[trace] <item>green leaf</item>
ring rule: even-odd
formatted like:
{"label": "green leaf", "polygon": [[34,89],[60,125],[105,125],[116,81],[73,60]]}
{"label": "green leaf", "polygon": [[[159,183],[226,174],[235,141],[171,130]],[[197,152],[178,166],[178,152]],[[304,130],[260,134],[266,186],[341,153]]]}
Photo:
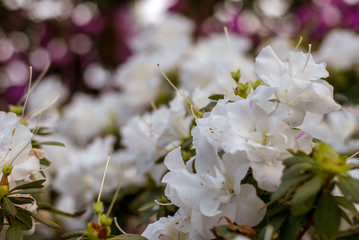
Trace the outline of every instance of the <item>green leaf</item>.
{"label": "green leaf", "polygon": [[271,227],[272,229],[272,236],[275,232],[279,231],[278,230],[282,225],[285,221],[287,219],[288,215],[287,213],[283,213],[278,215],[274,218],[262,229],[258,236],[258,240],[264,240],[267,229]]}
{"label": "green leaf", "polygon": [[21,230],[30,230],[32,228],[33,222],[30,214],[26,211],[21,208],[17,207],[18,213],[14,221],[15,222],[23,229]]}
{"label": "green leaf", "polygon": [[40,222],[50,227],[55,228],[62,228],[59,225],[47,219],[36,213],[30,212],[32,211],[26,211],[31,214],[31,216]]}
{"label": "green leaf", "polygon": [[46,141],[42,142],[38,142],[33,144],[33,146],[34,148],[39,147],[43,145],[59,146],[64,147],[65,147],[65,144],[61,143],[62,142],[52,141]]}
{"label": "green leaf", "polygon": [[8,197],[8,198],[12,203],[20,205],[25,204],[30,204],[35,201],[33,198],[25,197]]}
{"label": "green leaf", "polygon": [[204,107],[199,110],[202,112],[209,112],[216,106],[217,102],[211,102]]}
{"label": "green leaf", "polygon": [[217,101],[217,100],[224,99],[224,95],[222,94],[215,94],[213,95],[212,95],[208,97],[209,99]]}
{"label": "green leaf", "polygon": [[349,225],[353,225],[353,223],[351,219],[348,215],[343,209],[339,208],[340,210],[340,217],[346,221]]}
{"label": "green leaf", "polygon": [[139,235],[133,234],[122,234],[124,235],[120,235],[113,237],[107,239],[109,240],[146,240],[148,239],[144,237]]}
{"label": "green leaf", "polygon": [[87,231],[83,230],[79,230],[77,231],[73,231],[65,233],[61,235],[61,238],[70,238],[77,237],[77,238],[79,237],[87,234]]}
{"label": "green leaf", "polygon": [[12,224],[8,229],[6,232],[6,236],[5,239],[8,240],[22,240],[23,238],[23,232],[21,228],[18,224]]}
{"label": "green leaf", "polygon": [[334,196],[334,198],[337,203],[351,212],[357,220],[358,222],[359,220],[359,213],[353,203],[349,201],[344,197],[338,196]]}
{"label": "green leaf", "polygon": [[42,158],[41,160],[40,158],[40,164],[44,166],[49,167],[51,164],[51,162],[47,159],[46,158]]}
{"label": "green leaf", "polygon": [[3,209],[4,215],[8,216],[9,215],[13,217],[17,214],[17,211],[15,205],[6,197],[4,197],[1,202],[1,208]]}
{"label": "green leaf", "polygon": [[300,215],[302,216],[290,216],[285,222],[280,229],[280,234],[278,240],[296,240],[301,231],[303,226],[306,222],[306,216],[304,215]]}
{"label": "green leaf", "polygon": [[34,188],[34,189],[38,188],[42,188],[45,186],[41,185],[47,180],[43,179],[41,180],[39,180],[24,184],[18,186],[10,190],[12,191],[9,192],[12,192],[16,190],[23,189],[29,189]]}
{"label": "green leaf", "polygon": [[42,193],[46,191],[44,189],[36,188],[32,188],[28,189],[25,189],[17,190],[11,193],[14,194],[33,194]]}
{"label": "green leaf", "polygon": [[70,217],[77,217],[82,215],[87,210],[78,211],[80,212],[70,213],[63,211],[57,209],[48,204],[42,203],[37,203],[39,209],[51,212],[57,215],[60,215]]}
{"label": "green leaf", "polygon": [[2,212],[0,214],[0,233],[2,231],[3,227],[4,220],[4,216]]}
{"label": "green leaf", "polygon": [[[51,135],[52,133],[51,128],[45,127],[38,127],[35,131],[37,136],[38,135],[44,135],[42,136],[47,135]],[[34,131],[34,129],[31,130]]]}
{"label": "green leaf", "polygon": [[239,236],[240,234],[239,232],[235,232],[230,229],[228,225],[219,225],[221,226],[216,226],[210,230],[215,234],[215,236],[220,239],[232,240]]}
{"label": "green leaf", "polygon": [[314,224],[316,228],[322,239],[326,240],[330,240],[335,239],[336,234],[338,233],[340,221],[340,213],[341,215],[340,209],[331,193],[326,191],[321,196],[318,202],[316,210],[314,214]]}
{"label": "green leaf", "polygon": [[310,179],[300,186],[297,189],[292,200],[291,209],[292,214],[295,215],[300,215],[305,213],[312,209],[313,204],[315,200],[316,196],[321,188],[322,184],[322,178],[320,175],[316,175]]}
{"label": "green leaf", "polygon": [[285,194],[286,194],[289,189],[293,186],[295,186],[299,184],[307,179],[311,176],[311,174],[307,174],[296,178],[286,180],[282,180],[282,182],[278,189],[271,195],[271,200],[274,201],[280,198]]}
{"label": "green leaf", "polygon": [[303,163],[314,163],[314,160],[312,158],[308,157],[298,156],[294,156],[296,157],[291,157],[283,161],[283,163],[285,166],[289,168],[290,167],[296,164]]}
{"label": "green leaf", "polygon": [[338,176],[338,180],[337,185],[340,189],[345,197],[346,197],[348,201],[352,201],[356,203],[359,203],[359,180],[353,178],[349,176]]}
{"label": "green leaf", "polygon": [[296,178],[305,174],[306,174],[306,172],[314,166],[314,164],[307,162],[303,162],[296,164],[291,166],[291,167],[285,169],[283,173],[282,180],[283,181],[294,178]]}

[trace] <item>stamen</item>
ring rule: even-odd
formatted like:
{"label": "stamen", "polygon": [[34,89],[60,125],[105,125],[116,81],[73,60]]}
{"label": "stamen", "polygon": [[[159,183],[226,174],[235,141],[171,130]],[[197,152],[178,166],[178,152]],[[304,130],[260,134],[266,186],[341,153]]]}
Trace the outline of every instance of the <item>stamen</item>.
{"label": "stamen", "polygon": [[359,150],[346,159],[347,160],[349,160],[355,157],[359,154]]}
{"label": "stamen", "polygon": [[111,155],[109,152],[106,164],[105,169],[102,180],[100,189],[98,197],[97,202],[99,202],[101,197],[102,192],[105,179],[108,168],[109,163]]}
{"label": "stamen", "polygon": [[119,225],[117,221],[117,217],[114,217],[114,222],[116,226],[121,233],[126,235],[127,234]]}
{"label": "stamen", "polygon": [[161,73],[168,82],[175,90],[178,93],[182,96],[189,105],[193,106],[193,103],[187,98],[185,96],[182,92],[178,90],[176,86],[172,83],[162,70],[163,69],[161,69],[159,64],[157,64],[158,67]]}
{"label": "stamen", "polygon": [[32,114],[27,118],[26,117],[26,121],[30,121],[33,118],[42,112],[46,110],[54,104],[59,98],[61,94],[58,93],[58,94],[54,99],[49,102],[50,103],[39,109],[39,110]]}
{"label": "stamen", "polygon": [[233,51],[232,49],[230,40],[228,31],[227,27],[224,27],[224,30],[228,45],[228,46],[230,53],[231,60],[233,69],[233,71],[236,71],[234,62]]}
{"label": "stamen", "polygon": [[[36,79],[32,85],[29,91],[29,93],[39,84],[44,77],[48,70],[50,66],[50,62],[51,61],[47,62],[44,68],[40,74]],[[24,100],[25,95],[20,98],[20,99],[17,103],[17,105],[20,105]]]}
{"label": "stamen", "polygon": [[310,44],[308,44],[308,56],[306,60],[305,64],[302,70],[302,72],[303,72],[307,65],[310,57],[311,55],[311,49],[312,45]]}
{"label": "stamen", "polygon": [[25,110],[27,103],[30,92],[32,80],[32,66],[30,66],[29,69],[29,80],[28,89],[26,94],[24,106],[23,106],[21,118],[23,119]]}
{"label": "stamen", "polygon": [[294,50],[294,51],[298,51],[297,50],[299,47],[303,39],[303,38],[301,35],[300,38]]}
{"label": "stamen", "polygon": [[156,198],[154,201],[154,202],[159,205],[162,206],[166,206],[175,205],[172,203],[163,203],[159,202]]}
{"label": "stamen", "polygon": [[125,164],[123,163],[121,163],[120,167],[119,182],[115,193],[112,199],[111,203],[109,207],[106,215],[108,216],[110,213],[113,207],[115,202],[117,199],[121,186],[123,182],[124,176]]}

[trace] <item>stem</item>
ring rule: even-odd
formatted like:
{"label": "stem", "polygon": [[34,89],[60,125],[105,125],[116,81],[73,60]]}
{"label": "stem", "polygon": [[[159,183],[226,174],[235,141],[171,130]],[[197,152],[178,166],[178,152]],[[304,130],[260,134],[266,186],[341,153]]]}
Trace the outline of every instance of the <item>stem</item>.
{"label": "stem", "polygon": [[298,237],[297,236],[297,240],[301,240],[305,234],[313,224],[314,222],[314,211],[312,211],[311,214],[310,220],[307,222],[303,229],[300,233]]}

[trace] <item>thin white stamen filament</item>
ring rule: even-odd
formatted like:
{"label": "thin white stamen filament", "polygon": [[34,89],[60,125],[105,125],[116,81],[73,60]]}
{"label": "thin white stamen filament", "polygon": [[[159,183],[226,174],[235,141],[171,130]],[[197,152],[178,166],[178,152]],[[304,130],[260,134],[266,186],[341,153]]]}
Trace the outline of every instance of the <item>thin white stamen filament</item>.
{"label": "thin white stamen filament", "polygon": [[114,222],[119,231],[123,234],[127,234],[119,225],[117,221],[117,217],[114,217]]}
{"label": "thin white stamen filament", "polygon": [[27,103],[30,92],[32,81],[32,66],[30,66],[29,69],[29,80],[28,89],[26,94],[24,106],[23,106],[21,118],[23,119],[25,111],[25,110]]}
{"label": "thin white stamen filament", "polygon": [[97,201],[98,203],[100,200],[103,188],[106,175],[108,168],[109,163],[111,155],[109,152],[108,156],[105,169],[102,180],[100,189]]}
{"label": "thin white stamen filament", "polygon": [[228,45],[228,46],[230,53],[231,60],[233,69],[233,71],[236,71],[234,61],[233,52],[230,40],[228,31],[227,27],[224,27],[224,30]]}
{"label": "thin white stamen filament", "polygon": [[175,205],[172,203],[163,203],[159,202],[156,198],[154,201],[154,202],[159,205],[162,206],[166,206]]}
{"label": "thin white stamen filament", "polygon": [[109,207],[106,215],[108,216],[110,213],[114,205],[115,201],[116,201],[121,187],[123,183],[124,176],[125,164],[123,163],[121,163],[120,168],[120,175],[119,182],[117,188],[110,205]]}

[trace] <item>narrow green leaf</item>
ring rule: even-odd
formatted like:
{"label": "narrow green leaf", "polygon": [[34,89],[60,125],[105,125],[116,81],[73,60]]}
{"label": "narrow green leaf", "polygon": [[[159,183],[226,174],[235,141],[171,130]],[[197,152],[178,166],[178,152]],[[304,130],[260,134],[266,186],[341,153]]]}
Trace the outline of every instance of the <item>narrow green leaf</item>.
{"label": "narrow green leaf", "polygon": [[20,205],[25,204],[30,204],[35,201],[33,198],[25,197],[8,197],[8,198],[12,203]]}
{"label": "narrow green leaf", "polygon": [[210,111],[216,106],[217,102],[210,102],[209,104],[204,107],[200,109],[200,111],[209,112]]}
{"label": "narrow green leaf", "polygon": [[312,163],[306,162],[302,162],[285,169],[283,173],[282,181],[288,180],[289,179],[296,178],[305,174],[306,174],[306,172],[314,166]]}
{"label": "narrow green leaf", "polygon": [[9,215],[13,217],[17,214],[17,211],[15,205],[6,197],[4,197],[1,202],[1,208],[3,209],[4,215]]}
{"label": "narrow green leaf", "polygon": [[358,222],[359,220],[359,213],[358,211],[352,202],[348,201],[345,197],[337,196],[334,197],[334,198],[337,203],[351,212],[357,220]]}
{"label": "narrow green leaf", "polygon": [[314,224],[316,228],[322,239],[326,240],[330,240],[334,239],[339,230],[340,218],[340,209],[331,193],[326,191],[321,196],[318,202],[316,210],[314,214]]}
{"label": "narrow green leaf", "polygon": [[46,141],[42,142],[38,142],[33,144],[33,148],[35,144],[36,147],[39,147],[43,145],[59,146],[64,147],[65,147],[65,144],[61,143],[62,142],[52,141]]}
{"label": "narrow green leaf", "polygon": [[285,221],[287,219],[288,215],[289,214],[285,213],[277,216],[267,224],[267,226],[262,229],[258,236],[258,240],[264,240],[265,235],[268,228],[271,227],[272,227],[272,234],[276,233],[278,230],[282,225]]}
{"label": "narrow green leaf", "polygon": [[1,211],[0,218],[0,233],[2,231],[3,227],[4,220],[4,216]]}
{"label": "narrow green leaf", "polygon": [[340,210],[340,217],[346,221],[349,225],[353,225],[353,223],[351,219],[348,215],[343,209],[339,208]]}
{"label": "narrow green leaf", "polygon": [[45,210],[53,213],[57,215],[60,215],[70,217],[77,217],[82,215],[87,210],[78,211],[80,212],[70,213],[63,211],[57,209],[48,204],[42,203],[37,203],[38,207],[38,209]]}
{"label": "narrow green leaf", "polygon": [[19,225],[17,224],[12,224],[8,229],[6,232],[5,240],[22,240],[23,238],[23,231]]}
{"label": "narrow green leaf", "polygon": [[41,193],[45,192],[45,190],[40,188],[32,188],[28,189],[25,189],[17,190],[11,193],[14,194],[34,194]]}
{"label": "narrow green leaf", "polygon": [[338,176],[338,180],[337,185],[340,189],[345,197],[349,200],[347,201],[352,201],[356,203],[359,203],[359,180],[353,178],[349,176]]}
{"label": "narrow green leaf", "polygon": [[40,222],[50,227],[55,228],[62,228],[59,225],[47,219],[36,213],[34,213],[30,211],[28,211],[31,215],[34,218]]}
{"label": "narrow green leaf", "polygon": [[73,231],[65,233],[61,235],[61,238],[69,238],[76,237],[78,238],[79,236],[86,235],[87,233],[87,231],[83,230],[79,230],[77,231]]}
{"label": "narrow green leaf", "polygon": [[16,190],[23,189],[38,188],[42,188],[45,186],[41,185],[47,180],[43,179],[41,180],[39,180],[24,184],[18,186],[10,190],[12,191],[9,192],[12,192]]}
{"label": "narrow green leaf", "polygon": [[224,99],[224,95],[222,94],[215,94],[213,95],[212,95],[208,97],[209,99],[217,101],[217,100]]}
{"label": "narrow green leaf", "polygon": [[322,178],[320,175],[316,175],[302,185],[297,188],[293,197],[291,207],[291,211],[293,215],[300,215],[305,213],[312,209],[316,196],[321,188],[322,184]]}
{"label": "narrow green leaf", "polygon": [[283,161],[283,164],[288,168],[296,164],[303,163],[314,163],[314,159],[310,158],[311,157],[296,156],[295,157],[291,157]]}
{"label": "narrow green leaf", "polygon": [[142,236],[134,234],[122,234],[124,235],[120,235],[113,237],[107,239],[109,240],[148,240],[148,239]]}
{"label": "narrow green leaf", "polygon": [[280,234],[278,240],[293,240],[297,239],[298,236],[303,227],[306,222],[306,215],[303,215],[299,216],[290,216],[285,222],[280,229]]}
{"label": "narrow green leaf", "polygon": [[32,228],[33,222],[30,214],[25,210],[21,208],[17,207],[18,213],[15,218],[14,222],[18,224],[22,229],[23,230],[30,230]]}
{"label": "narrow green leaf", "polygon": [[282,182],[278,189],[271,195],[271,200],[274,201],[280,198],[293,186],[295,186],[299,184],[307,179],[311,176],[311,174],[307,174],[296,178],[286,180],[282,180]]}
{"label": "narrow green leaf", "polygon": [[[35,131],[36,131],[36,135],[51,135],[52,133],[51,129],[46,127],[38,127]],[[33,128],[32,131],[34,131],[34,130]]]}
{"label": "narrow green leaf", "polygon": [[46,158],[42,158],[41,160],[40,158],[40,164],[44,166],[49,167],[51,164],[51,162],[47,159]]}

